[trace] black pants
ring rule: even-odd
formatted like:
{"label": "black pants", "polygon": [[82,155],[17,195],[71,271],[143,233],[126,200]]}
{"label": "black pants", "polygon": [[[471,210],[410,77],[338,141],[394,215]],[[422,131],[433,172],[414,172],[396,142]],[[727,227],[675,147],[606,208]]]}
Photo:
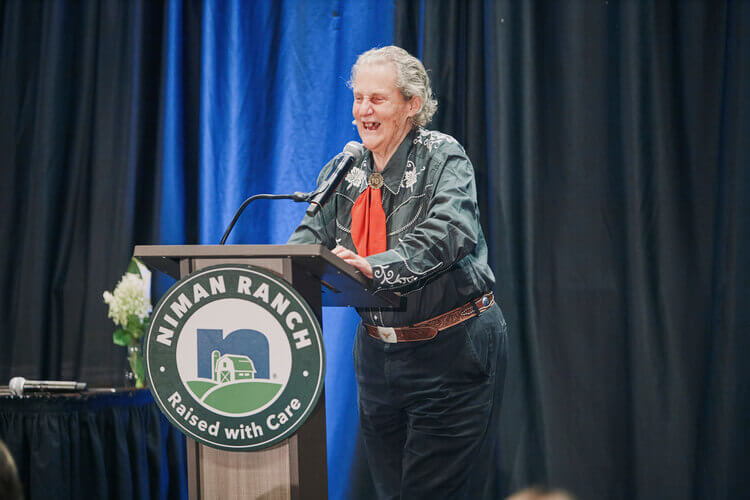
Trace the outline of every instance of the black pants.
{"label": "black pants", "polygon": [[361,324],[358,329],[354,347],[354,359],[358,388],[360,420],[370,469],[380,499],[447,498],[476,498],[491,474],[497,436],[498,420],[507,360],[507,327],[500,308],[495,305],[482,314],[441,332],[432,340],[390,344],[369,336]]}

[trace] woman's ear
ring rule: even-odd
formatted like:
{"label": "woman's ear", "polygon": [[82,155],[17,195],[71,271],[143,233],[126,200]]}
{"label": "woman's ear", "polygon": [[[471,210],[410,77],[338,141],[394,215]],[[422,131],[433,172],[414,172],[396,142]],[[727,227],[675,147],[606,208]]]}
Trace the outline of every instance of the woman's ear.
{"label": "woman's ear", "polygon": [[413,96],[409,102],[409,112],[408,116],[411,117],[415,116],[421,108],[422,102],[421,97],[417,96]]}

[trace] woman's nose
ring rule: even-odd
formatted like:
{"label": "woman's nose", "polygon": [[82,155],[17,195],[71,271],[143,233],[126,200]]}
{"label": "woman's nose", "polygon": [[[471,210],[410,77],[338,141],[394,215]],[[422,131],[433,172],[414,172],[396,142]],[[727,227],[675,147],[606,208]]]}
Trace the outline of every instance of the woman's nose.
{"label": "woman's nose", "polygon": [[371,109],[371,104],[369,100],[365,99],[363,99],[359,104],[359,109],[358,111],[360,115],[366,115],[370,113],[372,108]]}

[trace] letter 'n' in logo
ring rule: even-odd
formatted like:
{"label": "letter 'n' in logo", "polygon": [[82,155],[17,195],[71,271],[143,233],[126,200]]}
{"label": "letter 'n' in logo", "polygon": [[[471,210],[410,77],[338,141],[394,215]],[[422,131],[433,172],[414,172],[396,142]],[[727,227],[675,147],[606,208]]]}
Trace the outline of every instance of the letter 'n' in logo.
{"label": "letter 'n' in logo", "polygon": [[197,379],[186,381],[188,387],[203,404],[220,412],[230,414],[250,414],[272,402],[284,386],[281,382],[272,380],[269,362],[269,342],[265,335],[257,331],[249,329],[238,329],[224,337],[222,329],[210,329],[198,328],[196,337],[197,345]]}

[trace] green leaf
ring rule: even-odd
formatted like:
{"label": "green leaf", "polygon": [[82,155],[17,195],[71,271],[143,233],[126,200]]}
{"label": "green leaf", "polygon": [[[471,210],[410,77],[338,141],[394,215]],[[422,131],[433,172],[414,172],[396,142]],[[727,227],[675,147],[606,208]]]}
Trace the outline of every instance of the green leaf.
{"label": "green leaf", "polygon": [[139,329],[132,329],[131,331],[134,338],[139,341],[144,335],[147,330],[148,332],[149,324],[149,318],[147,318],[141,322],[139,321]]}
{"label": "green leaf", "polygon": [[118,345],[127,346],[130,342],[131,337],[131,333],[124,329],[119,329],[113,333],[113,342]]}
{"label": "green leaf", "polygon": [[133,314],[129,314],[127,318],[125,329],[134,334],[138,332],[143,330],[143,325],[141,321],[137,316]]}
{"label": "green leaf", "polygon": [[137,259],[132,257],[127,268],[126,273],[130,273],[135,274],[139,276],[141,276],[141,274],[137,264]]}

